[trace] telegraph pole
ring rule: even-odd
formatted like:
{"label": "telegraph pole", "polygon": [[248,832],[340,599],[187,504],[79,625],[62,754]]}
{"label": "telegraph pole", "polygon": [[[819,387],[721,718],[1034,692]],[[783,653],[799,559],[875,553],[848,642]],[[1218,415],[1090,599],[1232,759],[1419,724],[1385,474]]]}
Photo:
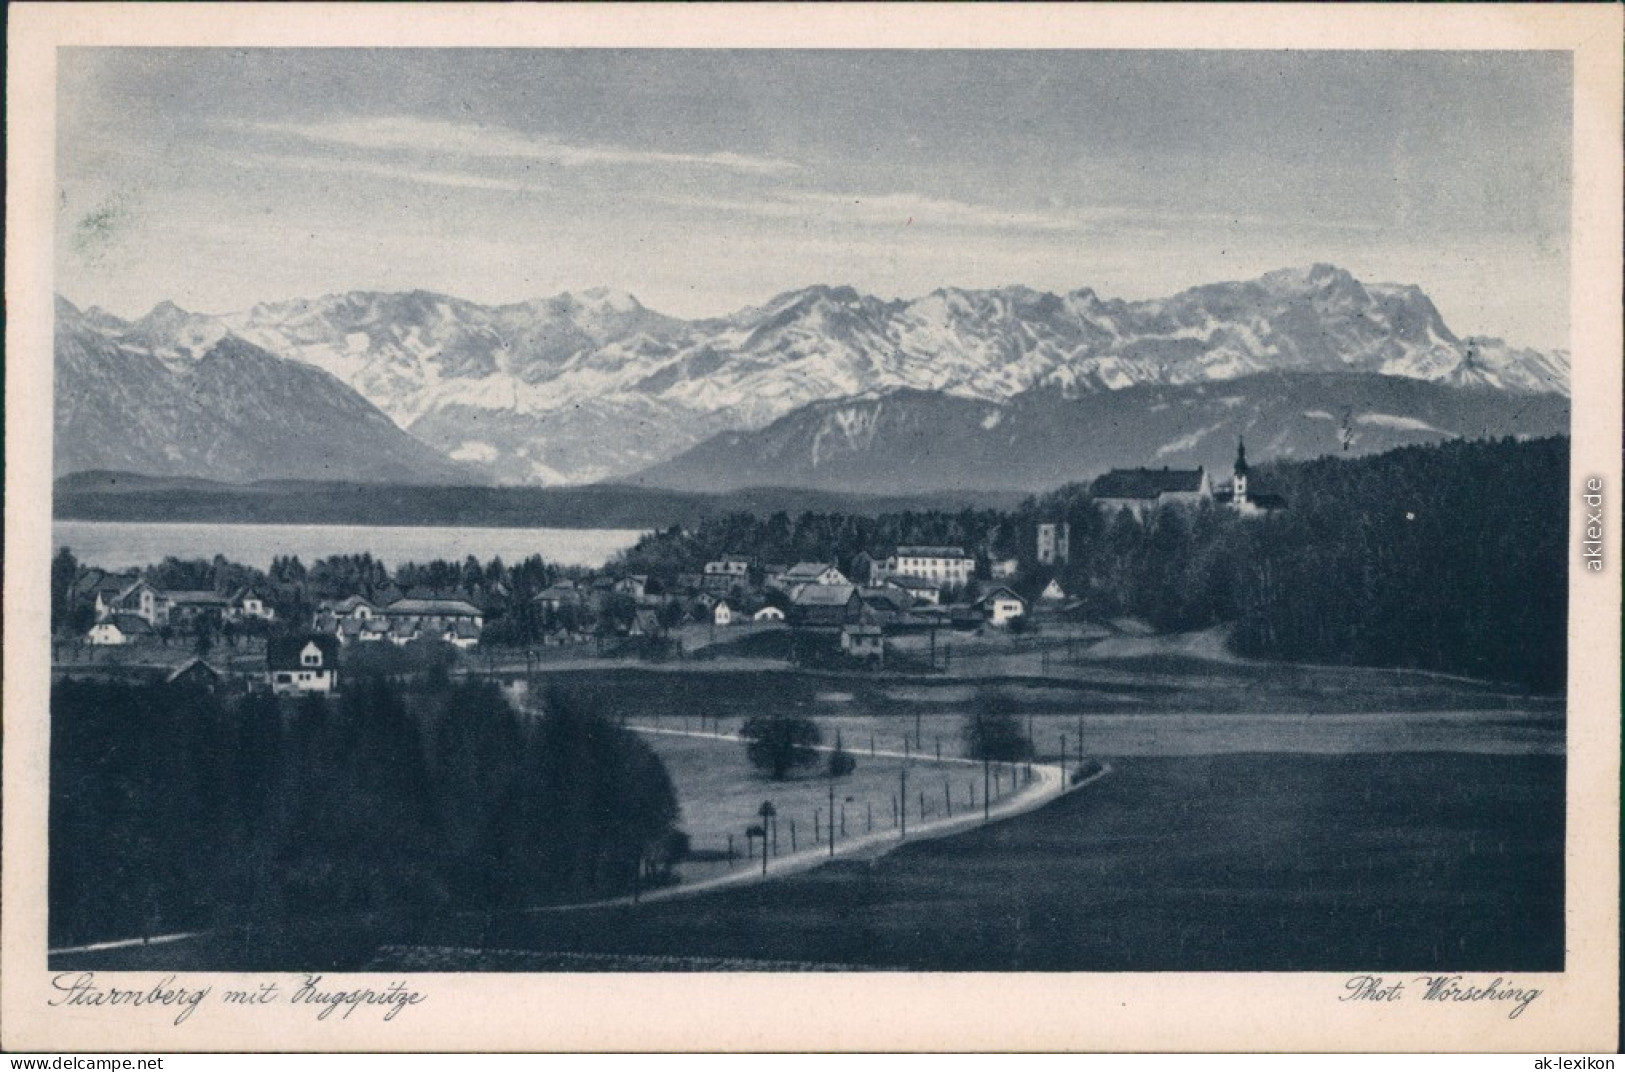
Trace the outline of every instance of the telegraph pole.
{"label": "telegraph pole", "polygon": [[900,818],[900,838],[906,838],[906,802],[907,798],[906,789],[906,767],[901,767],[899,771],[900,781],[900,787],[898,799],[900,806],[898,810]]}
{"label": "telegraph pole", "polygon": [[832,775],[829,784],[829,854],[832,858],[835,854],[835,812],[834,789],[834,779]]}

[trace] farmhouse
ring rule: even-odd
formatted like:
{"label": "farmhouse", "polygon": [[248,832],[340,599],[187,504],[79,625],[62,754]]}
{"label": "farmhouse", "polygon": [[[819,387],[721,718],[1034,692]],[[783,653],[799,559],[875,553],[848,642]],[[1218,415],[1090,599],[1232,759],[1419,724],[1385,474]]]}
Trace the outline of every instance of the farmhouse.
{"label": "farmhouse", "polygon": [[728,626],[732,624],[734,616],[733,608],[725,599],[717,602],[711,613],[713,625],[722,626]]}
{"label": "farmhouse", "polygon": [[726,593],[737,585],[745,585],[748,580],[750,560],[747,556],[732,554],[725,554],[720,559],[704,564],[701,586],[707,591],[715,593]]}
{"label": "farmhouse", "polygon": [[888,578],[910,577],[932,582],[939,587],[961,587],[969,582],[976,562],[962,548],[955,546],[902,545],[885,562],[885,573]]}
{"label": "farmhouse", "polygon": [[804,584],[792,598],[791,619],[794,624],[812,627],[836,627],[859,620],[863,603],[857,587],[849,584]]}
{"label": "farmhouse", "polygon": [[168,606],[168,620],[174,624],[181,624],[211,614],[223,619],[230,610],[230,599],[213,591],[168,591],[161,594]]}
{"label": "farmhouse", "polygon": [[780,579],[781,586],[793,593],[798,586],[806,585],[829,586],[850,586],[847,578],[833,565],[827,563],[801,562],[787,570]]}
{"label": "farmhouse", "polygon": [[138,616],[153,626],[168,623],[169,604],[164,594],[145,581],[137,580],[109,600],[104,601],[102,592],[98,592],[97,611],[99,617],[128,614]]}
{"label": "farmhouse", "polygon": [[233,594],[230,600],[229,616],[239,619],[257,619],[267,621],[275,620],[276,612],[263,592],[253,587],[246,587]]}
{"label": "farmhouse", "polygon": [[268,640],[266,682],[275,694],[331,693],[338,691],[338,641],[330,635],[309,634],[301,636],[275,637]]}
{"label": "farmhouse", "polygon": [[584,594],[573,581],[562,580],[546,588],[536,595],[533,600],[546,610],[556,612],[565,606],[580,606],[584,601]]}
{"label": "farmhouse", "polygon": [[877,662],[884,662],[884,639],[882,626],[865,622],[845,625],[841,630],[840,643],[842,651],[854,657]]}
{"label": "farmhouse", "polygon": [[1114,469],[1095,480],[1092,490],[1094,504],[1109,516],[1114,516],[1125,508],[1138,520],[1166,505],[1194,506],[1213,499],[1213,491],[1205,468],[1199,466],[1195,470],[1153,469]]}
{"label": "farmhouse", "polygon": [[886,582],[886,586],[893,588],[907,595],[911,602],[920,602],[931,605],[938,605],[941,600],[941,582],[910,576],[892,576]]}
{"label": "farmhouse", "polygon": [[165,684],[175,687],[213,693],[222,682],[222,676],[219,671],[200,658],[194,658],[177,667],[166,676]]}
{"label": "farmhouse", "polygon": [[332,612],[337,617],[359,621],[364,621],[378,615],[379,611],[378,607],[360,595],[353,595],[333,605]]}
{"label": "farmhouse", "polygon": [[991,625],[1001,626],[1024,615],[1026,611],[1026,601],[1018,594],[1008,587],[1000,586],[986,593],[975,605],[982,613]]}
{"label": "farmhouse", "polygon": [[115,614],[94,625],[87,633],[87,639],[90,644],[100,646],[113,646],[124,645],[152,635],[153,629],[146,619],[134,614]]}

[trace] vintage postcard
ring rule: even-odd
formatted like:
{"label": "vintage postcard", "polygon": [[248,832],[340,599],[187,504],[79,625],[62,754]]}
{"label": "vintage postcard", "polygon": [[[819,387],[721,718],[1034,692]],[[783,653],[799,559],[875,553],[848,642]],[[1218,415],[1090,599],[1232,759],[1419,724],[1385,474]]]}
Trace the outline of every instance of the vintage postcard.
{"label": "vintage postcard", "polygon": [[1618,1040],[1621,10],[1605,6],[545,6],[20,5],[11,8],[8,99],[3,1043],[8,1050],[1612,1050]]}

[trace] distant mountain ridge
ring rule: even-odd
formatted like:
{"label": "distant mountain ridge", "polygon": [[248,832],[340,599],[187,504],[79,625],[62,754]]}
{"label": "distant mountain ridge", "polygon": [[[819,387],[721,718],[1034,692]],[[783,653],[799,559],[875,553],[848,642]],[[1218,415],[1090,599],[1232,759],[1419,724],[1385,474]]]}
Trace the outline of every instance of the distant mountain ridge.
{"label": "distant mountain ridge", "polygon": [[61,298],[56,309],[53,472],[59,475],[83,470],[118,469],[164,476],[190,476],[232,481],[277,477],[457,483],[479,478],[402,430],[359,395],[318,368],[276,356],[206,321],[163,305],[141,321],[110,334],[106,315],[88,316]]}
{"label": "distant mountain ridge", "polygon": [[270,304],[223,316],[189,314],[166,303],[131,324],[100,314],[85,320],[100,335],[175,367],[230,333],[269,352],[326,370],[442,455],[509,483],[577,483],[645,473],[720,433],[755,432],[809,405],[913,391],[1002,406],[1028,394],[1076,399],[1132,388],[1216,384],[1267,373],[1381,376],[1494,395],[1566,396],[1569,355],[1518,349],[1496,340],[1457,337],[1418,287],[1363,283],[1339,268],[1317,265],[1189,289],[1169,298],[1134,302],[1102,298],[1086,287],[1060,296],[1017,286],[986,290],[943,289],[914,300],[882,300],[843,286],[809,286],[723,318],[683,321],[648,310],[630,295],[602,289],[493,307],[425,292],[348,294]]}
{"label": "distant mountain ridge", "polygon": [[1029,391],[1007,402],[987,402],[935,392],[901,391],[876,398],[813,403],[755,432],[726,432],[635,478],[654,487],[719,491],[762,484],[884,494],[916,487],[1000,487],[1039,491],[1093,476],[1111,467],[1203,465],[1220,478],[1227,474],[1239,439],[1245,438],[1251,458],[1309,458],[1325,455],[1361,455],[1450,438],[1531,438],[1569,432],[1570,405],[1564,396],[1471,391],[1418,380],[1372,374],[1266,373],[1214,383],[1139,386],[1073,397],[1054,389]]}

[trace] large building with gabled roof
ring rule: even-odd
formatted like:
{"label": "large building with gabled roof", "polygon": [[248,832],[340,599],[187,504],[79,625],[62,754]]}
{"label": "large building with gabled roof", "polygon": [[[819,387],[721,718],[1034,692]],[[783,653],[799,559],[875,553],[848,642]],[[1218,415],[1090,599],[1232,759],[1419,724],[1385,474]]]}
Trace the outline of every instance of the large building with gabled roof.
{"label": "large building with gabled roof", "polygon": [[1213,489],[1204,466],[1193,469],[1160,468],[1113,469],[1095,480],[1092,489],[1093,501],[1098,508],[1112,517],[1126,508],[1138,520],[1165,505],[1197,506],[1213,499]]}

